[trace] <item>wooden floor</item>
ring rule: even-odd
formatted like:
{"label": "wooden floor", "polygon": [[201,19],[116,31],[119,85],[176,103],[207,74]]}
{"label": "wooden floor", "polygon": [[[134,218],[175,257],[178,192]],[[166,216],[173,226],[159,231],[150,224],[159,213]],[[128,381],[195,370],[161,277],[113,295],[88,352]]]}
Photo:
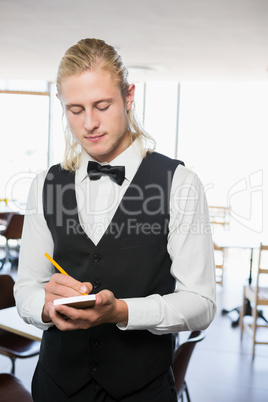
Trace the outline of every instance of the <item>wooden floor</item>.
{"label": "wooden floor", "polygon": [[[188,369],[186,378],[192,402],[268,402],[268,346],[257,345],[255,359],[252,363],[251,354],[252,343],[250,338],[245,334],[241,343],[239,327],[233,328],[230,321],[238,317],[236,312],[223,316],[221,312],[222,308],[230,309],[241,304],[242,292],[242,287],[247,278],[249,261],[249,254],[245,251],[228,250],[226,275],[223,287],[217,287],[217,296],[218,312],[216,317],[207,332],[206,338],[196,346]],[[30,390],[31,380],[37,358],[16,361],[16,374]],[[9,359],[0,355],[0,372],[8,372],[10,368]],[[265,316],[268,317],[268,312],[265,311]]]}

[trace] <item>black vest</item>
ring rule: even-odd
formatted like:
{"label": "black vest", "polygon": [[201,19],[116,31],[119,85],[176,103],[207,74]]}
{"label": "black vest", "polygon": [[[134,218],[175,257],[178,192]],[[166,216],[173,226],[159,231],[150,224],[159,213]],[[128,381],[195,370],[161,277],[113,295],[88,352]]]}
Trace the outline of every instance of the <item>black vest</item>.
{"label": "black vest", "polygon": [[[175,281],[170,272],[171,261],[167,251],[167,239],[169,219],[169,197],[173,174],[180,161],[172,160],[157,153],[151,153],[144,158],[132,182],[126,192],[106,232],[96,246],[83,231],[78,219],[75,189],[75,174],[61,169],[59,165],[53,166],[49,171],[46,178],[43,191],[44,214],[54,242],[54,258],[70,275],[79,280],[92,282],[94,294],[103,289],[110,289],[117,298],[145,297],[152,294],[164,295],[174,291]],[[106,324],[86,330],[63,332],[53,327],[44,332],[39,362],[65,392],[69,397],[86,384],[92,377],[109,393],[115,398],[120,399],[139,390],[170,367],[173,355],[173,335],[155,335],[146,330],[122,331],[112,324]]]}

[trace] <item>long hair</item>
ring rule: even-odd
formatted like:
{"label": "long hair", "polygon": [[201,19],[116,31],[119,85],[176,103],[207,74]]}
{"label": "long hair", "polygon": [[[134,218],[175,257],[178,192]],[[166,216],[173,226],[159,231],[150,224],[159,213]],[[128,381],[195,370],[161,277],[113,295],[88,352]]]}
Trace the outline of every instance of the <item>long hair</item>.
{"label": "long hair", "polygon": [[[73,75],[77,75],[89,70],[89,71],[97,67],[105,71],[110,72],[113,78],[120,89],[124,102],[125,102],[129,87],[128,78],[128,72],[121,57],[114,47],[99,39],[89,38],[80,40],[76,45],[69,48],[65,53],[61,60],[58,70],[56,85],[59,97],[61,93],[61,85],[62,79],[69,77]],[[80,145],[76,140],[72,134],[68,122],[64,128],[65,136],[65,150],[64,159],[62,165],[63,169],[74,171],[79,166],[82,149]],[[147,150],[152,151],[155,147],[155,141],[141,126],[135,114],[135,106],[133,105],[127,114],[128,120],[128,131],[131,137],[131,142],[138,138],[143,139],[144,149],[144,156]]]}

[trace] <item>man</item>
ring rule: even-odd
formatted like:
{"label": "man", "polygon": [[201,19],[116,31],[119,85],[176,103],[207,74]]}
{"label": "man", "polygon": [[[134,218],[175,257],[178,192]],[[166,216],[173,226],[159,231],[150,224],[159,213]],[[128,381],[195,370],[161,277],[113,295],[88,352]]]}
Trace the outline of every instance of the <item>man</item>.
{"label": "man", "polygon": [[[20,263],[15,293],[19,313],[24,320],[44,330],[40,356],[33,380],[33,396],[36,401],[176,402],[176,396],[171,368],[174,344],[172,334],[182,331],[207,328],[215,315],[215,287],[213,249],[209,227],[208,211],[202,186],[195,174],[176,161],[147,149],[147,144],[153,139],[139,127],[133,112],[135,85],[128,85],[126,68],[114,48],[97,39],[84,39],[67,50],[59,66],[57,81],[58,96],[68,123],[66,135],[66,150],[63,163],[52,167],[34,180],[29,195],[28,208],[31,213],[26,217],[21,248]],[[96,302],[93,308],[77,309],[63,305],[53,306],[53,299],[95,292]],[[57,273],[52,264],[43,256],[48,252],[69,275]]]}

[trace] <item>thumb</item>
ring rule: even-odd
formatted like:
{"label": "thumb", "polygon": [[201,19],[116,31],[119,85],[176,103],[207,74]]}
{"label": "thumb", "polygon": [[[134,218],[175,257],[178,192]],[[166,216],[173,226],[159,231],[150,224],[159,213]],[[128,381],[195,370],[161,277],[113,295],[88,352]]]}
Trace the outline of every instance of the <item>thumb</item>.
{"label": "thumb", "polygon": [[112,304],[113,300],[114,300],[114,296],[112,292],[108,290],[103,290],[97,294],[96,295],[96,304],[106,304],[104,305]]}

